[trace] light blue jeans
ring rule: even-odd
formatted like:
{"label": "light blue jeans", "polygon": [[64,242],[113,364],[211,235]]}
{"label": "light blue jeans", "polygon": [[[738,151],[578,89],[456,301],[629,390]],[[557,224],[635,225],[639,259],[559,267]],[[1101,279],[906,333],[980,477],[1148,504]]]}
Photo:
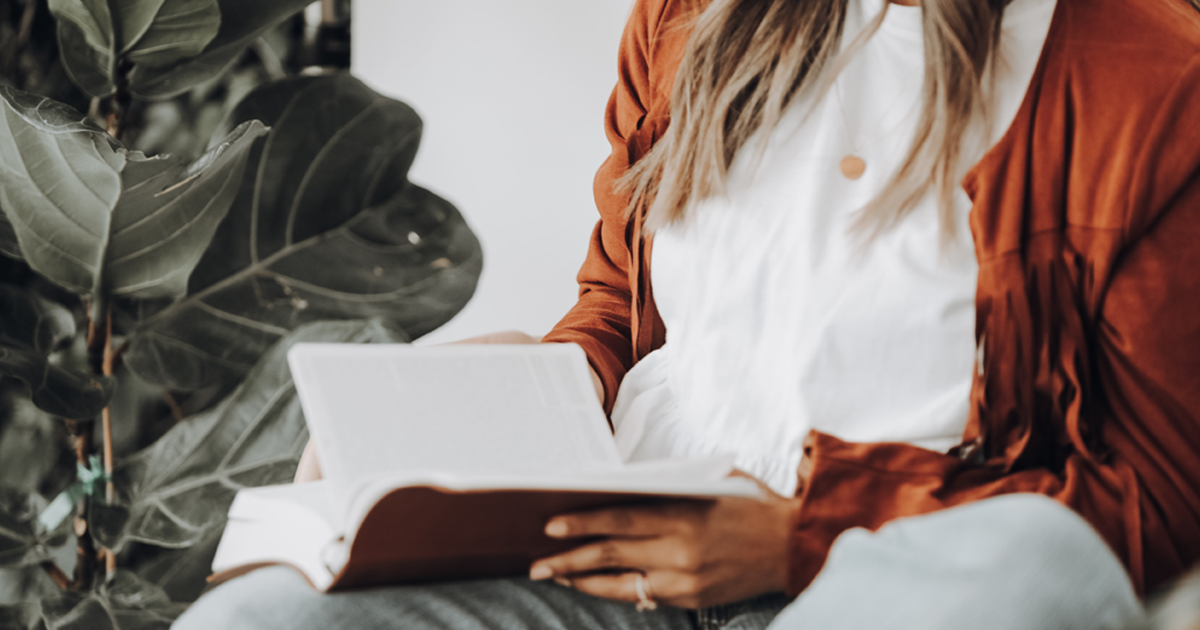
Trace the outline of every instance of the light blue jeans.
{"label": "light blue jeans", "polygon": [[204,596],[175,623],[174,630],[324,630],[331,629],[386,630],[837,630],[845,629],[942,630],[1116,630],[1141,621],[1144,613],[1121,564],[1089,525],[1071,511],[1038,495],[1008,495],[922,516],[896,520],[873,533],[856,529],[839,536],[818,578],[792,603],[779,594],[697,611],[666,608],[639,614],[632,605],[594,598],[557,585],[520,579],[479,581],[385,588],[332,595],[319,595],[288,568],[263,569],[224,584]]}

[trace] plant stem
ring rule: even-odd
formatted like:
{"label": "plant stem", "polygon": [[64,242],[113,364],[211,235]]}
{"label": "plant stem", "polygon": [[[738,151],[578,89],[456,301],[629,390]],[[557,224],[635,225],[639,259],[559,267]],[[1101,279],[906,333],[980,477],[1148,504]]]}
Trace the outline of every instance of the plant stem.
{"label": "plant stem", "polygon": [[71,585],[71,579],[52,561],[47,560],[42,562],[40,565],[49,576],[56,586],[61,590],[67,590]]}
{"label": "plant stem", "polygon": [[[108,479],[105,488],[105,501],[109,504],[114,503],[114,485],[112,479],[114,464],[111,412],[110,407],[105,407],[102,412],[103,458],[105,473]],[[108,303],[104,310],[103,344],[100,365],[102,375],[111,378],[113,374],[114,358],[112,339],[112,303]],[[109,575],[116,569],[115,555],[111,550],[101,548],[101,554],[105,562],[105,576]]]}
{"label": "plant stem", "polygon": [[89,308],[87,343],[87,357],[89,372],[95,375],[103,374],[105,359],[105,349],[108,344],[108,333],[109,327],[104,324],[111,313],[106,300],[98,299]]}
{"label": "plant stem", "polygon": [[122,104],[119,98],[120,94],[113,94],[110,103],[110,107],[107,119],[107,132],[113,137],[120,140],[124,133],[125,121],[126,105]]}
{"label": "plant stem", "polygon": [[[91,372],[112,378],[114,371],[114,366],[120,355],[113,350],[112,336],[113,320],[111,302],[101,297],[102,289],[98,293],[89,322],[88,356]],[[107,120],[107,131],[114,139],[121,141],[126,128],[128,110],[132,100],[129,88],[128,76],[133,65],[126,61],[120,61],[118,66],[116,89],[110,99]],[[116,498],[112,478],[114,462],[111,409],[107,406],[102,410],[103,462],[105,473],[108,479],[105,486],[105,502],[111,504]],[[110,549],[102,548],[99,555],[104,559],[105,575],[111,575],[116,568],[116,556]],[[85,536],[87,525],[86,520],[83,524],[84,534],[80,534],[81,539],[85,537],[90,541],[90,535]],[[97,335],[97,318],[102,320],[100,331]],[[86,504],[86,497],[81,503]]]}
{"label": "plant stem", "polygon": [[[103,434],[103,457],[105,472],[108,478],[105,495],[106,502],[110,504],[114,501],[114,488],[112,478],[114,461],[112,431],[110,407],[106,406],[102,412]],[[113,377],[114,355],[112,341],[112,308],[110,303],[106,309],[105,320],[104,345],[102,359],[102,375],[109,377]]]}
{"label": "plant stem", "polygon": [[[93,374],[104,374],[106,363],[111,363],[111,358],[106,359],[106,355],[111,355],[111,310],[107,302],[96,301],[89,310],[87,341],[87,356],[89,371]],[[87,590],[91,588],[96,565],[96,549],[88,530],[86,497],[77,504],[73,528],[77,538],[77,560],[73,578],[68,585],[74,590]],[[73,439],[77,463],[86,467],[93,452],[94,420],[66,420],[66,426]],[[106,470],[110,470],[108,463],[111,458],[111,441],[109,431],[105,431]],[[107,426],[108,414],[106,408],[104,416]]]}
{"label": "plant stem", "polygon": [[129,89],[128,75],[133,65],[125,61],[120,64],[117,74],[116,89],[110,99],[107,121],[107,132],[118,141],[122,141],[127,124],[127,115],[132,99]]}
{"label": "plant stem", "polygon": [[162,391],[162,397],[167,404],[171,412],[176,424],[184,420],[184,415],[182,409],[170,391],[164,388]]}
{"label": "plant stem", "polygon": [[114,373],[120,369],[123,361],[123,356],[130,346],[130,338],[126,337],[121,344],[114,349],[112,360],[112,369]]}

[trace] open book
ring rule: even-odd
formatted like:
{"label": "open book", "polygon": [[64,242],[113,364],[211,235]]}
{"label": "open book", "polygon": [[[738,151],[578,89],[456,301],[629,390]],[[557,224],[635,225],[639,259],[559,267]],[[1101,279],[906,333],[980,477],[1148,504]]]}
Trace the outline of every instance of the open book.
{"label": "open book", "polygon": [[242,490],[237,494],[213,564],[215,582],[262,566],[282,563],[296,569],[319,591],[410,582],[523,575],[532,561],[570,548],[574,544],[545,537],[543,527],[552,515],[604,506],[671,499],[707,500],[723,495],[758,496],[758,486],[748,478],[730,477],[732,458],[623,464],[594,392],[582,349],[571,344],[442,346],[299,344],[289,352],[289,362],[308,426],[321,460],[324,481]]}

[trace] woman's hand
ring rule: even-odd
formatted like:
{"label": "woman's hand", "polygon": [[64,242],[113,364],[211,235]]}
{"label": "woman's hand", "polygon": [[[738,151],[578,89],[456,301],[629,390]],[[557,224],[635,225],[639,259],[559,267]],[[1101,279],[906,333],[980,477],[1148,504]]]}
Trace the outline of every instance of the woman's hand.
{"label": "woman's hand", "polygon": [[708,501],[679,501],[658,505],[608,509],[556,516],[545,527],[548,536],[565,539],[601,537],[573,550],[534,562],[529,576],[533,579],[552,579],[591,595],[637,603],[637,574],[644,574],[646,595],[656,602],[684,608],[696,608],[732,602],[785,589],[787,574],[787,549],[798,499],[786,499],[767,490],[768,496],[762,499],[731,497]]}

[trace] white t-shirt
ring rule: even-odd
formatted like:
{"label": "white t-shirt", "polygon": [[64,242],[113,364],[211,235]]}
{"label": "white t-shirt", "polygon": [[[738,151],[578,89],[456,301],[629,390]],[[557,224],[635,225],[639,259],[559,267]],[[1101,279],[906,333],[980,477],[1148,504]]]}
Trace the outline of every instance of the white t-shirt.
{"label": "white t-shirt", "polygon": [[[794,493],[804,437],[813,428],[855,442],[902,442],[941,451],[958,444],[965,426],[974,358],[974,301],[978,271],[967,222],[970,201],[960,189],[956,196],[957,233],[952,245],[942,246],[934,191],[897,225],[863,247],[850,230],[855,213],[883,188],[910,148],[920,113],[924,71],[921,8],[891,5],[880,30],[857,51],[836,82],[813,110],[811,100],[796,102],[775,129],[761,134],[733,161],[727,195],[692,204],[684,221],[656,233],[651,272],[656,302],[667,329],[667,344],[638,363],[623,381],[612,416],[619,449],[628,460],[733,453],[738,466],[786,496]],[[991,135],[962,157],[963,174],[1011,124],[1032,76],[1050,24],[1055,0],[1013,0],[1005,12],[993,94]],[[883,9],[883,0],[850,0],[844,41],[846,46]],[[849,180],[839,172],[840,160],[851,153],[864,157],[868,169],[859,180]],[[753,147],[768,143],[758,162]]]}

